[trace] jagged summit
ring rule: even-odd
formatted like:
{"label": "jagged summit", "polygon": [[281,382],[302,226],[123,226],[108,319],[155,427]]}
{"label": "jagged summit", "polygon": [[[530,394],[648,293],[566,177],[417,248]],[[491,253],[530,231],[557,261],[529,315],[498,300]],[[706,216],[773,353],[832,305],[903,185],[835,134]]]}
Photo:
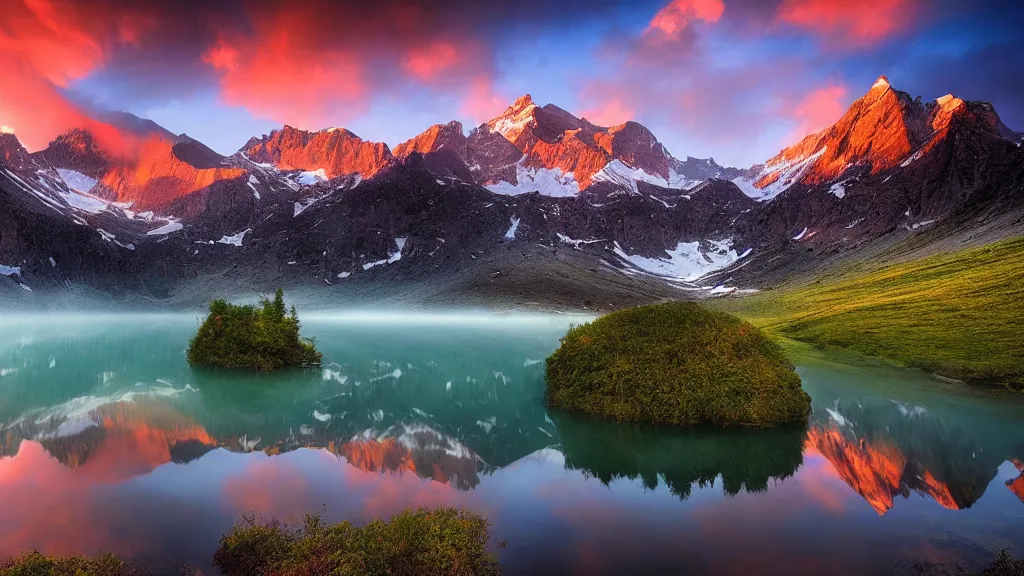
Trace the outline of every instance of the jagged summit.
{"label": "jagged summit", "polygon": [[674,158],[649,129],[638,122],[630,121],[611,127],[598,126],[553,104],[538,106],[530,94],[519,98],[500,115],[482,125],[481,129],[503,137],[521,151],[522,157],[517,164],[514,178],[490,176],[484,180],[495,183],[491,191],[514,194],[536,190],[555,195],[573,195],[587,188],[596,181],[614,182],[631,189],[634,185],[625,183],[642,181],[668,188],[688,188],[707,178],[738,175],[710,161],[704,166]]}
{"label": "jagged summit", "polygon": [[452,121],[446,124],[435,124],[419,135],[396,146],[393,152],[396,158],[405,158],[415,151],[424,154],[433,152],[446,147],[453,147],[464,149],[466,144],[466,137],[461,123],[457,121]]}
{"label": "jagged summit", "polygon": [[965,122],[992,136],[1013,141],[1015,133],[1004,126],[991,104],[976,102],[968,103],[950,93],[926,104],[892,87],[885,76],[881,76],[864,96],[855,101],[836,123],[815,134],[809,135],[795,145],[785,149],[737,183],[753,197],[770,199],[795,184],[815,185],[835,182],[849,173],[866,173],[872,175],[894,168],[926,153],[946,136],[946,131],[955,117],[966,116]]}
{"label": "jagged summit", "polygon": [[115,166],[115,162],[106,151],[102,150],[90,131],[79,128],[75,128],[54,138],[45,149],[35,153],[33,156],[41,161],[41,164],[66,169],[74,170],[95,179],[100,179]]}
{"label": "jagged summit", "polygon": [[38,291],[79,283],[105,290],[153,290],[152,298],[183,295],[211,277],[219,281],[284,282],[331,290],[343,283],[376,298],[382,284],[470,282],[529,300],[565,280],[567,293],[605,281],[609,306],[679,296],[678,287],[659,284],[658,278],[683,279],[714,267],[716,275],[700,281],[746,287],[770,286],[776,280],[842,256],[927,230],[922,242],[985,230],[1018,229],[1024,200],[1024,155],[1020,135],[1004,126],[992,105],[947,95],[926,102],[900,91],[882,77],[831,126],[804,138],[746,176],[690,154],[673,157],[652,131],[636,120],[600,127],[553,104],[540,105],[530,95],[519,98],[500,115],[469,130],[457,121],[437,124],[391,150],[383,143],[367,141],[341,127],[311,132],[288,125],[250,140],[240,153],[226,159],[186,135],[140,139],[133,158],[106,158],[86,130],[59,135],[42,153],[28,155],[14,134],[0,133],[0,262],[23,270],[19,279]]}
{"label": "jagged summit", "polygon": [[347,129],[335,128],[312,132],[286,125],[281,128],[259,138],[251,138],[241,151],[251,160],[262,163],[270,163],[282,169],[314,171],[323,170],[327,178],[356,173],[365,178],[371,177],[392,162],[394,158],[389,147],[383,143],[364,140]]}
{"label": "jagged summit", "polygon": [[531,94],[527,93],[519,97],[511,104],[507,110],[519,112],[535,105],[534,101]]}
{"label": "jagged summit", "polygon": [[500,134],[521,149],[529,147],[532,143],[529,139],[529,133],[525,138],[523,133],[527,133],[529,129],[537,127],[538,123],[536,112],[538,108],[534,103],[531,95],[527,94],[520,97],[500,115],[487,122],[486,126],[492,131]]}
{"label": "jagged summit", "polygon": [[0,163],[20,169],[30,162],[30,157],[27,151],[13,131],[0,132]]}

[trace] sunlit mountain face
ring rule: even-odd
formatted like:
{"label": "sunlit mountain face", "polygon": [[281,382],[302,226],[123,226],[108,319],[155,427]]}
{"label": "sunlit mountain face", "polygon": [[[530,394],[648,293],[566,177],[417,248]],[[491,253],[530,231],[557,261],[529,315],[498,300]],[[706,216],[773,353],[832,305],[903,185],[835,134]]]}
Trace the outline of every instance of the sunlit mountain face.
{"label": "sunlit mountain face", "polygon": [[[879,254],[878,249],[915,236],[938,249],[959,238],[1001,238],[1014,232],[1024,201],[1024,114],[1017,71],[1023,6],[998,0],[970,4],[891,0],[869,9],[835,0],[653,0],[472,3],[450,0],[424,5],[403,0],[365,4],[311,0],[278,5],[261,2],[199,3],[44,0],[8,0],[0,30],[0,64],[6,72],[0,108],[0,267],[0,299],[42,308],[55,299],[101,299],[114,294],[131,304],[197,306],[217,294],[293,287],[316,302],[383,300],[450,305],[612,309],[686,295],[701,297],[772,287],[794,273]],[[325,22],[342,23],[331,33],[314,34]]]}
{"label": "sunlit mountain face", "polygon": [[[660,138],[627,139],[660,143],[678,157],[715,158],[722,166],[750,167],[837,121],[859,92],[881,74],[908,73],[901,85],[912,94],[939,95],[952,92],[965,99],[992,100],[1010,127],[1024,124],[1013,73],[1020,65],[1014,50],[1022,8],[1015,3],[990,0],[966,6],[951,2],[887,1],[865,10],[859,5],[828,0],[772,0],[757,3],[725,0],[652,0],[640,2],[497,2],[481,8],[463,0],[448,0],[425,6],[403,0],[366,4],[309,0],[284,5],[250,2],[216,5],[194,2],[98,0],[84,5],[64,0],[11,0],[6,3],[0,53],[6,78],[0,121],[34,152],[73,128],[89,130],[107,156],[141,155],[151,135],[167,141],[184,132],[228,157],[252,139],[289,125],[312,134],[335,126],[395,150],[429,126],[457,119],[466,128],[488,123],[533,160],[572,171],[584,188],[607,154],[664,179],[672,174],[663,154],[612,142],[644,125]],[[924,125],[907,106],[893,105],[903,118],[884,128],[889,144],[869,154],[891,160],[929,135],[916,131]],[[539,125],[575,133],[553,148],[524,129],[535,117]],[[326,149],[317,145],[283,162],[302,168]],[[362,176],[387,155],[380,146],[359,162]],[[846,152],[831,148],[824,162],[832,172],[841,171]],[[340,22],[343,33],[309,34],[323,22]],[[820,139],[802,143],[803,154],[814,154],[827,143]],[[563,33],[568,20],[580,36]],[[841,147],[866,150],[861,141]]]}
{"label": "sunlit mountain face", "polygon": [[1021,476],[1016,479],[1011,479],[1006,482],[1007,487],[1024,502],[1024,463],[1020,460],[1014,460],[1014,464],[1021,472]]}

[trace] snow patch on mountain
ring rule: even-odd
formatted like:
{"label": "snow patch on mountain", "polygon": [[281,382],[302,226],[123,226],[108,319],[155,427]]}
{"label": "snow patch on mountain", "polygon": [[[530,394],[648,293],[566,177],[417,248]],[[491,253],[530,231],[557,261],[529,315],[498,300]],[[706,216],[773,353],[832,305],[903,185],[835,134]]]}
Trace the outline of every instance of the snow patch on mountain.
{"label": "snow patch on mountain", "polygon": [[31,186],[15,174],[6,168],[2,168],[3,174],[14,184],[26,192],[34,196],[41,201],[45,205],[59,213],[64,214],[63,210],[64,206],[49,195]]}
{"label": "snow patch on mountain", "polygon": [[607,241],[604,239],[589,239],[591,240],[574,239],[560,233],[556,233],[556,235],[561,242],[572,245],[575,249],[579,250],[581,245],[593,244]]}
{"label": "snow patch on mountain", "polygon": [[537,107],[528,96],[518,100],[500,116],[494,119],[488,124],[488,128],[493,132],[500,134],[513,143],[535,120],[534,113]]}
{"label": "snow patch on mountain", "polygon": [[101,228],[97,228],[96,231],[105,241],[113,243],[120,247],[133,251],[136,249],[135,245],[133,243],[129,243],[125,244],[117,240],[117,236]]}
{"label": "snow patch on mountain", "polygon": [[513,196],[536,191],[545,196],[556,197],[573,197],[579,194],[579,185],[571,171],[567,173],[558,168],[551,169],[545,168],[529,168],[524,166],[524,159],[517,163],[516,175],[517,185],[504,181],[488,185],[484,187],[496,194]]}
{"label": "snow patch on mountain", "polygon": [[639,194],[637,183],[644,182],[664,188],[687,190],[699,184],[700,180],[691,180],[671,169],[668,179],[647,172],[640,168],[635,168],[618,159],[614,159],[592,177],[595,182],[608,182],[630,190],[635,194]]}
{"label": "snow patch on mountain", "polygon": [[[314,204],[332,195],[336,191],[353,189],[360,184],[363,180],[362,176],[358,174],[351,174],[346,176],[344,181],[331,190],[321,195],[311,196],[298,201],[294,202],[294,208],[293,217],[297,216]],[[285,182],[292,182],[286,179]]]}
{"label": "snow patch on mountain", "polygon": [[637,255],[630,255],[615,241],[613,252],[626,262],[641,271],[660,277],[691,282],[716,271],[726,268],[749,254],[749,249],[741,255],[732,248],[733,239],[727,238],[722,240],[706,242],[708,249],[702,248],[702,242],[679,242],[674,250],[665,250],[666,258],[653,258]]}
{"label": "snow patch on mountain", "polygon": [[94,214],[102,212],[109,208],[110,203],[89,194],[79,193],[71,189],[69,193],[61,192],[60,195],[71,208]]}
{"label": "snow patch on mountain", "polygon": [[312,171],[304,171],[299,174],[297,178],[297,182],[298,184],[307,186],[316,184],[316,183],[328,180],[326,173],[326,171],[322,168]]}
{"label": "snow patch on mountain", "polygon": [[[97,214],[109,210],[113,207],[121,209],[130,218],[134,217],[131,212],[123,209],[131,204],[124,204],[112,203],[89,193],[97,185],[97,180],[75,171],[63,169],[57,169],[59,176],[67,187],[51,186],[46,182],[48,174],[44,171],[39,171],[40,183],[56,192],[71,208],[93,214]],[[116,213],[116,209],[111,211]]]}
{"label": "snow patch on mountain", "polygon": [[400,260],[402,256],[402,252],[407,241],[406,237],[394,238],[398,251],[389,253],[388,263],[392,263]]}
{"label": "snow patch on mountain", "polygon": [[4,265],[0,265],[0,275],[7,276],[21,276],[21,268],[12,266]]}
{"label": "snow patch on mountain", "polygon": [[164,235],[179,231],[185,227],[179,221],[172,219],[166,224],[155,229],[148,231],[146,235]]}
{"label": "snow patch on mountain", "polygon": [[0,125],[0,133],[5,134],[15,134],[15,133],[14,129],[6,125]]}
{"label": "snow patch on mountain", "polygon": [[511,223],[510,227],[505,234],[503,238],[510,240],[514,240],[516,235],[517,230],[520,222],[520,218],[510,218]]}
{"label": "snow patch on mountain", "polygon": [[81,193],[88,193],[94,188],[97,183],[96,179],[87,176],[79,172],[73,170],[58,168],[57,171],[61,178],[71,190]]}
{"label": "snow patch on mountain", "polygon": [[247,229],[233,235],[226,235],[217,241],[217,243],[241,247],[244,239],[245,235],[251,232],[251,229]]}
{"label": "snow patch on mountain", "polygon": [[844,180],[833,184],[830,188],[829,193],[835,196],[840,199],[845,198],[846,190],[845,186],[848,180]]}
{"label": "snow patch on mountain", "polygon": [[[813,167],[815,163],[826,151],[828,147],[823,147],[815,153],[805,158],[771,165],[766,165],[757,173],[751,177],[743,176],[734,179],[733,183],[749,197],[760,202],[769,201],[777,196],[799,181]],[[771,183],[763,187],[758,187],[756,183],[767,177],[778,174]]]}
{"label": "snow patch on mountain", "polygon": [[934,224],[937,220],[927,220],[911,224],[906,224],[905,226],[907,230],[916,230],[922,227],[928,226]]}
{"label": "snow patch on mountain", "polygon": [[394,241],[397,247],[397,251],[390,251],[388,257],[389,258],[366,263],[362,265],[364,271],[375,267],[393,263],[399,261],[402,257],[402,253],[407,241],[407,237],[399,237],[394,239]]}
{"label": "snow patch on mountain", "polygon": [[256,187],[256,186],[260,184],[259,180],[255,176],[250,174],[247,182],[248,186],[252,189],[254,196],[259,201],[261,198],[260,194]]}
{"label": "snow patch on mountain", "polygon": [[913,163],[918,160],[923,156],[925,151],[923,147],[909,156],[899,165],[904,168],[907,167]]}

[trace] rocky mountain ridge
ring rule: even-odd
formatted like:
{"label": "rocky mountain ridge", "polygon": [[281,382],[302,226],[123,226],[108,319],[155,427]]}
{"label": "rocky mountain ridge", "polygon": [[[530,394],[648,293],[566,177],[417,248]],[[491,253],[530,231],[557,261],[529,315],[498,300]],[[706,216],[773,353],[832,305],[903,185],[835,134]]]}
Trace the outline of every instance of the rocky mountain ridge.
{"label": "rocky mountain ridge", "polygon": [[532,286],[527,270],[551,270],[571,266],[575,285],[597,278],[631,301],[724,294],[739,289],[765,287],[795,267],[805,269],[887,239],[927,234],[937,238],[998,218],[1007,228],[1024,208],[1024,157],[1019,134],[1004,126],[991,105],[947,96],[926,104],[896,90],[882,77],[838,122],[744,173],[707,160],[674,158],[646,127],[634,122],[603,128],[553,105],[537,106],[527,94],[502,114],[466,133],[459,122],[436,125],[394,148],[364,140],[343,128],[310,132],[288,127],[250,140],[238,153],[225,158],[185,135],[172,139],[150,131],[133,159],[105,156],[84,130],[61,135],[45,150],[29,155],[12,134],[0,134],[0,191],[9,209],[0,215],[0,264],[10,271],[0,284],[53,291],[80,284],[165,299],[192,281],[209,276],[241,283],[319,286],[335,295],[346,286],[396,281],[411,285],[463,278],[474,289],[542,299],[545,289]]}

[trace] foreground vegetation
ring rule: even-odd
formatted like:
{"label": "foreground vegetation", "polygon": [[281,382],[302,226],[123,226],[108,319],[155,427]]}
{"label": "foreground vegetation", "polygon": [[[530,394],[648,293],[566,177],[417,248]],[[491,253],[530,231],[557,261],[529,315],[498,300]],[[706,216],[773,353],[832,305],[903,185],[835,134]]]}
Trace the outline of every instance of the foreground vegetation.
{"label": "foreground vegetation", "polygon": [[63,558],[46,556],[34,550],[17,558],[6,561],[0,561],[0,576],[144,576],[149,573],[140,566],[131,565],[111,554],[94,557],[75,556]]}
{"label": "foreground vegetation", "polygon": [[[487,520],[475,514],[454,508],[407,510],[386,521],[376,520],[358,528],[347,522],[327,526],[318,516],[307,516],[301,527],[290,527],[275,521],[261,522],[250,516],[223,537],[213,559],[215,566],[226,576],[374,576],[381,575],[452,576],[488,576],[501,574],[496,555],[487,551],[489,533]],[[32,552],[6,562],[0,561],[0,576],[142,576],[148,573],[141,567],[131,565],[113,556],[56,558]]]}
{"label": "foreground vegetation", "polygon": [[325,525],[318,516],[307,516],[301,528],[290,528],[277,522],[261,523],[250,517],[223,537],[214,558],[215,565],[227,576],[277,575],[282,576],[333,575],[415,575],[460,576],[501,574],[496,556],[487,551],[488,522],[480,516],[454,508],[407,510],[386,522],[377,520],[359,528],[347,522]]}
{"label": "foreground vegetation", "polygon": [[[487,553],[488,530],[487,521],[474,514],[449,508],[406,511],[387,522],[377,521],[356,529],[346,522],[332,526],[323,524],[318,516],[308,516],[301,528],[288,528],[276,522],[260,523],[251,517],[224,536],[214,558],[214,564],[227,576],[324,576],[331,575],[374,576],[378,575],[439,576],[485,576],[501,574],[495,555]],[[148,574],[144,567],[130,564],[112,555],[93,557],[74,556],[63,558],[48,556],[34,551],[0,563],[0,576],[144,576]],[[1024,576],[1024,560],[1016,559],[1003,550],[991,565],[974,574],[978,576]],[[919,566],[919,574],[971,574],[958,567]],[[199,573],[194,569],[183,566],[181,573]]]}
{"label": "foreground vegetation", "polygon": [[547,402],[555,407],[618,420],[687,426],[702,424],[766,427],[805,421],[810,410],[810,399],[780,347],[764,336],[757,328],[723,312],[710,310],[691,302],[644,306],[611,313],[590,323],[572,327],[547,362]]}
{"label": "foreground vegetation", "polygon": [[1024,237],[981,247],[894,265],[871,271],[823,278],[805,286],[779,289],[748,297],[718,300],[714,305],[738,315],[771,333],[825,347],[840,347],[880,357],[949,377],[968,381],[990,381],[1024,388]]}
{"label": "foreground vegetation", "polygon": [[263,298],[259,307],[248,305],[235,305],[219,299],[210,303],[209,312],[189,346],[187,353],[189,362],[196,365],[232,368],[244,368],[271,371],[288,366],[319,366],[322,358],[313,341],[300,338],[300,324],[294,305],[287,315],[282,290],[278,288],[273,301]]}

